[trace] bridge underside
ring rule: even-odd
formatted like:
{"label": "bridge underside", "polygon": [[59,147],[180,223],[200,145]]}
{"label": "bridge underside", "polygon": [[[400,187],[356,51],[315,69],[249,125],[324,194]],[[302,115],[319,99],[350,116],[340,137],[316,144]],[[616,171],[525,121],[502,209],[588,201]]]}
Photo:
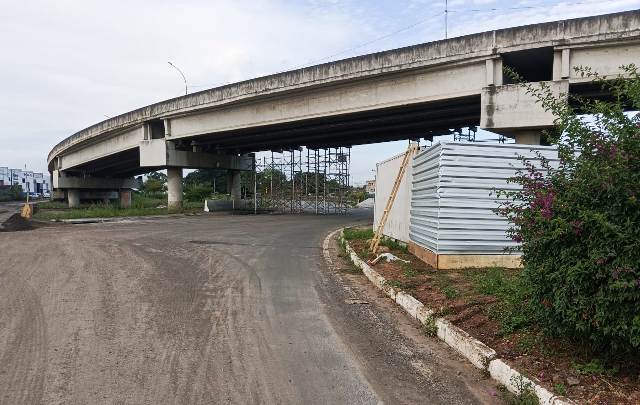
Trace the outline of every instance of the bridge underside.
{"label": "bridge underside", "polygon": [[480,125],[480,95],[467,97],[345,114],[230,131],[198,136],[191,138],[183,138],[177,141],[176,148],[189,148],[197,144],[205,151],[227,153],[247,153],[267,150],[292,149],[302,146],[317,148],[360,145],[405,139],[432,138],[437,135],[448,134],[451,129]]}
{"label": "bridge underside", "polygon": [[[244,154],[267,150],[287,150],[305,146],[309,148],[320,148],[359,145],[406,139],[431,139],[435,136],[450,133],[452,129],[480,125],[480,95],[440,101],[424,103],[317,118],[197,136],[192,138],[183,138],[173,141],[176,150],[192,153],[196,148],[201,154],[216,155]],[[69,174],[88,175],[99,177],[127,177],[164,168],[164,165],[150,166],[141,164],[140,147],[135,147],[64,170]]]}

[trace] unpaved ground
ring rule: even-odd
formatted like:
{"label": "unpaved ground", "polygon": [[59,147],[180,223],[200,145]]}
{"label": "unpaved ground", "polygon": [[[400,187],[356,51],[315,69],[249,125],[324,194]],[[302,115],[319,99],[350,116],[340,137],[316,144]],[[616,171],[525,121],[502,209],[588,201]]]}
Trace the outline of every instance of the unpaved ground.
{"label": "unpaved ground", "polygon": [[11,217],[15,213],[19,212],[20,206],[24,203],[16,202],[0,202],[0,229],[2,229],[2,224]]}
{"label": "unpaved ground", "polygon": [[[175,218],[124,223],[48,227],[26,232],[0,233],[0,404],[45,404],[304,403],[458,403],[493,402],[488,381],[481,380],[478,373],[438,342],[425,339],[384,299],[354,280],[337,279],[325,268],[320,244],[326,232],[354,219],[342,217],[285,216],[215,216]],[[344,304],[345,297],[362,294],[370,305]],[[405,360],[415,363],[409,369]]]}

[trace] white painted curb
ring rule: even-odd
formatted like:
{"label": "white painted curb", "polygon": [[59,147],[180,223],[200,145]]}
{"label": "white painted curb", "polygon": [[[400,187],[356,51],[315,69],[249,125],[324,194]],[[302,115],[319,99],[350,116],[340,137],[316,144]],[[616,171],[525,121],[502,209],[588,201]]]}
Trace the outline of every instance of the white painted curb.
{"label": "white painted curb", "polygon": [[[542,405],[574,405],[573,401],[555,395],[543,387],[535,383],[510,367],[497,357],[496,351],[471,336],[465,331],[443,318],[433,319],[434,311],[426,306],[410,295],[402,291],[397,291],[386,282],[385,278],[376,271],[360,258],[344,238],[343,229],[339,230],[340,243],[343,245],[353,264],[362,270],[366,277],[377,287],[384,292],[399,305],[413,318],[423,324],[431,319],[437,327],[437,337],[454,349],[467,359],[475,366],[480,369],[486,370],[493,379],[502,384],[512,393],[519,394],[520,386],[524,384],[530,386]],[[327,236],[323,244],[326,258],[328,255],[329,241],[338,230]],[[331,259],[327,260],[332,263]]]}

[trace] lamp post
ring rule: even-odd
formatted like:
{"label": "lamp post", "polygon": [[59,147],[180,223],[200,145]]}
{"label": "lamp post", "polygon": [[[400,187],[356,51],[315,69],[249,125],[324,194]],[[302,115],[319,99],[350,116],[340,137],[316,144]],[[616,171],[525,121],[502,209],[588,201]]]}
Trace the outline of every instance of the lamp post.
{"label": "lamp post", "polygon": [[188,93],[188,90],[186,78],[183,72],[176,66],[172,63],[173,62],[168,61],[168,64],[178,71],[182,77],[184,82],[185,88],[185,95],[189,94]]}

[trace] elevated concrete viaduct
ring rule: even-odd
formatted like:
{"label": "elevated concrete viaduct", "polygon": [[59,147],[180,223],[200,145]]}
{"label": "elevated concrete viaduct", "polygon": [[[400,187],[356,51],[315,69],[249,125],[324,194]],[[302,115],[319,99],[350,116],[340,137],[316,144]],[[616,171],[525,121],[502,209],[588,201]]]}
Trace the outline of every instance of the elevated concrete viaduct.
{"label": "elevated concrete viaduct", "polygon": [[539,144],[541,130],[552,126],[553,118],[520,86],[509,84],[503,73],[503,66],[510,66],[531,82],[546,82],[560,98],[572,93],[590,94],[595,90],[573,68],[586,65],[602,75],[620,75],[620,65],[640,62],[640,10],[497,30],[346,59],[219,87],[150,105],[101,122],[72,135],[55,146],[47,157],[53,185],[59,194],[65,192],[71,206],[77,204],[83,190],[119,190],[126,205],[133,175],[164,168],[169,170],[169,205],[180,206],[182,196],[180,179],[183,168],[224,168],[237,176],[239,171],[251,169],[255,151],[308,147],[346,146],[410,138],[431,138],[455,128],[476,126],[512,137],[519,143]]}

